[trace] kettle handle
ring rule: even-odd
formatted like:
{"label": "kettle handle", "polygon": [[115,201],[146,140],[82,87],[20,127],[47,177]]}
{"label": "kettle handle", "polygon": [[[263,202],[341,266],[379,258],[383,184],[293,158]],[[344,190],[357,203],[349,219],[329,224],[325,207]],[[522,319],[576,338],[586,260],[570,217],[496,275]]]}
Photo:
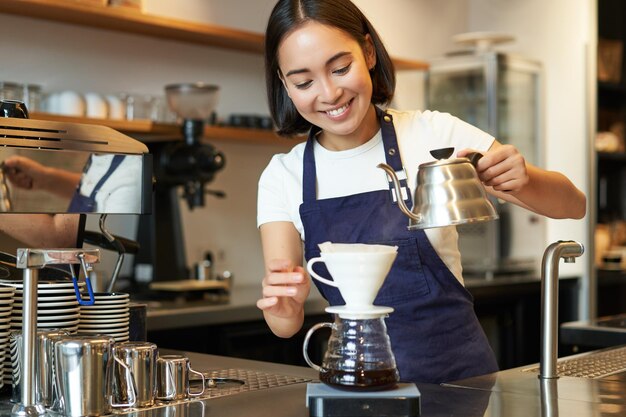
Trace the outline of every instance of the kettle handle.
{"label": "kettle handle", "polygon": [[311,327],[307,333],[304,340],[303,345],[303,355],[306,362],[310,367],[321,373],[327,372],[328,370],[312,362],[308,355],[308,345],[311,337],[314,332],[319,329],[325,327],[332,328],[334,324],[327,322],[318,323]]}
{"label": "kettle handle", "polygon": [[471,152],[466,155],[465,158],[469,159],[470,163],[475,167],[480,159],[483,157],[483,154],[478,152]]}
{"label": "kettle handle", "polygon": [[314,257],[316,258],[311,258],[307,263],[307,270],[311,276],[321,282],[334,287],[338,287],[336,283],[335,282],[322,277],[313,271],[312,265],[317,262],[323,262],[323,259],[320,257]]}

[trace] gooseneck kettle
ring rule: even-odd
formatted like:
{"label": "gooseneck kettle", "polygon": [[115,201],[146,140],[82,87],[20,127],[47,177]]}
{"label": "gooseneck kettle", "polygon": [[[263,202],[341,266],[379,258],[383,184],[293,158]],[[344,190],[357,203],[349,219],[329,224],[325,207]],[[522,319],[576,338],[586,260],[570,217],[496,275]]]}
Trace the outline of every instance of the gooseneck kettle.
{"label": "gooseneck kettle", "polygon": [[[498,215],[493,205],[489,199],[476,171],[476,164],[483,154],[477,153],[471,153],[467,157],[457,158],[450,158],[455,148],[443,148],[430,151],[436,161],[420,164],[418,170],[413,209],[409,209],[401,197],[397,199],[398,207],[409,219],[409,230],[430,228],[493,220],[498,219]],[[395,188],[396,196],[401,196],[402,187],[394,170],[388,164],[380,163],[377,167],[386,171]]]}

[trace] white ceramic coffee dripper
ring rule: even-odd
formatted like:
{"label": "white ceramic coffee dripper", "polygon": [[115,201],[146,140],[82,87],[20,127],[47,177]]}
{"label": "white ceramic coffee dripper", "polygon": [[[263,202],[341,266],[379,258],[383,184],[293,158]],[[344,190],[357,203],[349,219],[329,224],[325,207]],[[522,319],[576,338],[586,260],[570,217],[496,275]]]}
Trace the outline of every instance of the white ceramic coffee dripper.
{"label": "white ceramic coffee dripper", "polygon": [[[326,242],[319,245],[321,252],[321,256],[310,259],[307,264],[307,270],[313,278],[325,284],[338,288],[346,304],[341,310],[356,312],[358,311],[372,312],[378,308],[373,303],[397,255],[397,247],[393,246],[369,244],[346,244]],[[318,262],[324,262],[333,279],[332,281],[319,276],[313,269],[313,265]]]}

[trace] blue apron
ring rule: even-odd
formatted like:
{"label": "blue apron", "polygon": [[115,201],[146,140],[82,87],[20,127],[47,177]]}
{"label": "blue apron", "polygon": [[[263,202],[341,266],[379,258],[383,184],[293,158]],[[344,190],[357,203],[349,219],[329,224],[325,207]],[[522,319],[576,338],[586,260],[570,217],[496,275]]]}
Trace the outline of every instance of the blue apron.
{"label": "blue apron", "polygon": [[[473,297],[459,282],[436,253],[423,230],[407,231],[408,220],[393,201],[395,193],[390,183],[390,190],[372,191],[344,197],[316,200],[316,169],[313,150],[317,130],[312,128],[305,148],[303,179],[303,202],[299,210],[305,233],[305,256],[307,260],[320,255],[318,244],[323,242],[385,244],[398,246],[398,255],[375,301],[376,305],[393,307],[394,311],[386,320],[392,348],[402,381],[440,383],[495,372],[498,367],[492,350],[474,312]],[[392,117],[377,108],[377,114],[380,121],[387,164],[397,172],[403,170]],[[337,289],[312,280],[331,305],[346,304]],[[320,275],[332,279],[322,263],[317,263],[315,269]],[[406,193],[407,206],[412,207],[410,192]],[[408,189],[404,178],[400,183]]]}
{"label": "blue apron", "polygon": [[[109,167],[105,174],[100,179],[89,196],[82,195],[80,191],[82,183],[80,183],[76,189],[69,206],[68,212],[75,213],[90,213],[97,212],[97,205],[95,198],[100,189],[124,159],[126,155],[115,155],[112,159]],[[84,170],[85,174],[88,172],[91,161],[91,156]]]}

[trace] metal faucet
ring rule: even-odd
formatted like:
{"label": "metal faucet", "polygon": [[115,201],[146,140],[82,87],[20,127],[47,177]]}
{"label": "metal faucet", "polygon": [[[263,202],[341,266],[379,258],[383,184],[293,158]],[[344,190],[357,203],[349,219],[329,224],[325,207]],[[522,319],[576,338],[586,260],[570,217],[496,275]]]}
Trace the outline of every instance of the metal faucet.
{"label": "metal faucet", "polygon": [[560,258],[564,258],[564,262],[571,263],[575,262],[575,258],[581,256],[584,251],[583,245],[574,241],[558,241],[553,243],[545,250],[542,262],[541,319],[541,330],[542,336],[540,358],[540,378],[545,379],[558,378],[556,365],[557,361],[558,337],[558,269]]}
{"label": "metal faucet", "polygon": [[[12,416],[29,417],[43,415],[46,411],[43,404],[37,402],[35,388],[36,372],[35,361],[37,322],[38,271],[47,265],[60,264],[80,264],[86,277],[93,263],[99,262],[99,249],[17,249],[17,267],[23,270],[23,305],[22,320],[23,324],[22,335],[23,340],[20,365],[21,375],[21,403],[15,404],[11,412]],[[75,289],[79,288],[75,281]],[[77,289],[77,297],[80,297]]]}

